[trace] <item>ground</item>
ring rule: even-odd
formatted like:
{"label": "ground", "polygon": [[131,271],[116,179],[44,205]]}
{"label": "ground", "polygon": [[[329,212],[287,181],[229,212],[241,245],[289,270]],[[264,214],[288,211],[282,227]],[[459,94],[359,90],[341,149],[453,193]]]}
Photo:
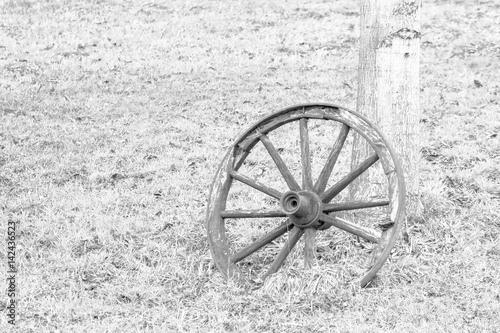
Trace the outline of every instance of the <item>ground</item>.
{"label": "ground", "polygon": [[[207,194],[219,161],[239,133],[264,115],[292,104],[315,101],[333,102],[354,109],[357,84],[359,10],[357,2],[345,1],[145,1],[5,0],[0,3],[0,195],[2,231],[7,236],[7,221],[16,223],[17,301],[17,324],[11,328],[6,315],[0,316],[0,325],[21,332],[421,332],[497,332],[500,326],[500,143],[500,61],[500,5],[493,1],[424,1],[422,15],[421,95],[422,117],[422,214],[408,221],[408,236],[400,239],[390,260],[380,270],[376,285],[365,289],[354,289],[319,279],[324,267],[314,267],[310,271],[284,269],[255,291],[224,281],[213,264],[204,227]],[[7,243],[1,245],[2,274],[7,271]],[[5,310],[9,297],[0,295],[0,308]]]}

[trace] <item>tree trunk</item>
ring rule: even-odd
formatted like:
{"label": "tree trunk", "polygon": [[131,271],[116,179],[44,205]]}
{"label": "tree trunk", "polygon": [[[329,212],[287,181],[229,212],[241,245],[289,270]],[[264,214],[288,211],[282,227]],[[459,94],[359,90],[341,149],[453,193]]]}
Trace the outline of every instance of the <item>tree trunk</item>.
{"label": "tree trunk", "polygon": [[[421,0],[361,0],[360,35],[360,51],[359,55],[357,111],[366,116],[377,125],[393,144],[402,162],[407,186],[407,215],[419,214],[419,161],[420,157],[419,132],[420,105],[419,98],[420,18]],[[352,157],[353,168],[369,155],[369,148],[361,138],[355,136]],[[357,195],[362,197],[365,192],[370,190],[370,173],[362,177],[350,188],[351,196]]]}

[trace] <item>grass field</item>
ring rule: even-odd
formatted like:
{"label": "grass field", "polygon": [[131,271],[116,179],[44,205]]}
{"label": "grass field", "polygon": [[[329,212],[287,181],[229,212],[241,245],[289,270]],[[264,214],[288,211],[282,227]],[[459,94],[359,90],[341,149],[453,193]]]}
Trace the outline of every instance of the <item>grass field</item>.
{"label": "grass field", "polygon": [[[391,259],[383,267],[374,286],[360,290],[321,278],[324,267],[313,267],[310,271],[285,269],[266,281],[262,288],[254,291],[225,283],[212,261],[204,225],[207,196],[213,175],[228,146],[246,127],[268,113],[293,104],[315,101],[331,102],[355,109],[359,21],[357,1],[208,1],[151,1],[1,0],[0,5],[0,180],[1,234],[7,234],[7,220],[16,222],[18,279],[17,332],[491,332],[500,331],[500,41],[500,5],[495,1],[424,1],[422,19],[421,95],[422,115],[422,215],[408,221],[408,238],[399,240]],[[6,244],[0,252],[2,276],[7,269]],[[2,292],[0,309],[5,310],[9,298]],[[11,327],[2,313],[0,327]]]}

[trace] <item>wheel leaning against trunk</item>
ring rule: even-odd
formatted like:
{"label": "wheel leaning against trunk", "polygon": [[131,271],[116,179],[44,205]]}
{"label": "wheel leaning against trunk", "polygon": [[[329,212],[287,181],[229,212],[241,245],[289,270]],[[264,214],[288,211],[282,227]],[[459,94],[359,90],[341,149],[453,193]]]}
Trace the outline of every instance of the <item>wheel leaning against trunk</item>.
{"label": "wheel leaning against trunk", "polygon": [[[403,172],[394,149],[376,126],[358,113],[330,104],[304,104],[287,108],[272,114],[259,121],[242,134],[230,148],[217,171],[209,194],[206,225],[212,256],[218,268],[226,278],[234,278],[244,283],[261,282],[270,275],[278,271],[288,257],[292,260],[290,253],[304,234],[304,264],[310,267],[319,255],[318,264],[333,265],[344,263],[359,263],[358,256],[365,256],[363,265],[355,272],[364,272],[356,277],[363,288],[370,282],[390,255],[404,219],[405,191]],[[375,200],[355,200],[340,193],[367,169],[376,170],[377,165],[384,180],[375,184],[383,189]],[[313,179],[313,166],[311,162],[310,137],[311,129],[318,131],[323,126],[337,126],[336,138],[327,149],[329,153],[317,177]],[[338,160],[349,135],[354,130],[373,148],[373,153],[355,168],[342,169]],[[258,149],[266,153],[278,177],[287,188],[283,191],[279,190],[273,181],[265,183],[244,173],[260,167],[265,174],[269,168],[257,161]],[[281,140],[292,131],[294,125],[299,134],[295,138],[299,147],[296,151],[297,168],[293,169],[293,157],[286,163],[282,153],[293,153],[293,149],[276,148],[272,139]],[[342,236],[350,245],[344,247],[331,240]],[[227,207],[251,204],[255,200],[257,208],[246,209]],[[296,169],[300,169],[301,183],[296,180]],[[340,177],[330,185],[332,176]],[[325,259],[329,255],[335,257],[333,261]],[[266,197],[259,201],[258,195]],[[343,216],[352,214],[350,219]],[[352,234],[352,237],[340,233]]]}

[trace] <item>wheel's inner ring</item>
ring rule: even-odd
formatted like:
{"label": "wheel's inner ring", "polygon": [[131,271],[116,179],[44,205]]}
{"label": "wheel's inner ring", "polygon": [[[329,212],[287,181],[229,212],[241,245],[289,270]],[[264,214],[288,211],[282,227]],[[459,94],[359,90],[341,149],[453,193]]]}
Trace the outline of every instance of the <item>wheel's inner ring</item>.
{"label": "wheel's inner ring", "polygon": [[280,206],[282,211],[289,216],[289,217],[296,227],[305,228],[317,226],[322,203],[320,198],[316,193],[309,191],[301,191],[297,192],[293,191],[289,191],[284,193],[280,200]]}

